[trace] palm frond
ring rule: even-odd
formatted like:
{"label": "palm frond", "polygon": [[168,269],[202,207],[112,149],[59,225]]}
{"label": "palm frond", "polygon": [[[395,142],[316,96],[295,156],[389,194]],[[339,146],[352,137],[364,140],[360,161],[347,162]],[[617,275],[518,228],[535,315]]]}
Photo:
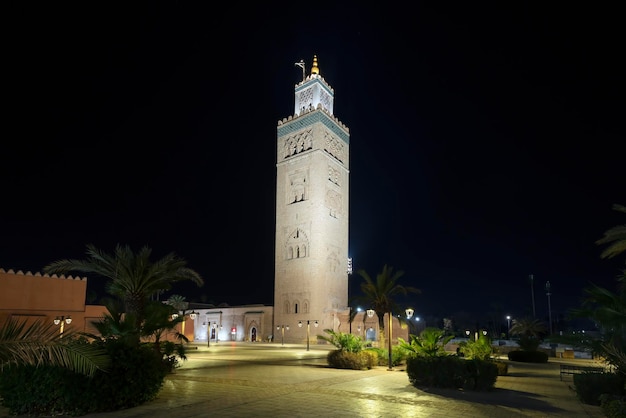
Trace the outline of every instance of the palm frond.
{"label": "palm frond", "polygon": [[106,370],[111,362],[108,355],[101,349],[84,342],[77,341],[78,334],[70,331],[63,333],[62,339],[56,327],[39,320],[27,326],[25,321],[10,317],[5,322],[0,330],[0,370],[7,366],[25,364],[37,366],[44,364],[51,364],[67,368],[75,372],[91,376],[98,370]]}

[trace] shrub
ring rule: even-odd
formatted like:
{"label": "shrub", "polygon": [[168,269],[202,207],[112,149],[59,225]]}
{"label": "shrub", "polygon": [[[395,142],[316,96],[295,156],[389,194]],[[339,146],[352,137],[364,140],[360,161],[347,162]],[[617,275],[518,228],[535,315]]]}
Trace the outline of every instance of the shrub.
{"label": "shrub", "polygon": [[498,373],[498,368],[494,362],[476,359],[468,360],[455,356],[415,356],[407,358],[407,373],[411,384],[416,387],[461,388],[468,390],[491,390],[495,385]]}
{"label": "shrub", "polygon": [[621,418],[626,417],[626,397],[622,396],[618,396],[606,394],[602,394],[600,397],[600,403],[601,409],[605,416],[609,418]]}
{"label": "shrub", "polygon": [[375,357],[371,354],[363,351],[357,353],[339,350],[333,350],[327,354],[327,361],[330,367],[341,369],[364,370],[371,369],[374,365]]}
{"label": "shrub", "polygon": [[429,327],[422,331],[419,336],[414,335],[410,335],[410,341],[408,342],[401,338],[398,338],[399,348],[410,356],[414,355],[429,356],[437,356],[446,355],[445,349],[445,345],[455,337],[452,335],[445,336],[445,331],[437,328]]}
{"label": "shrub", "polygon": [[[389,361],[387,349],[370,347],[364,350],[375,354],[376,360],[376,365],[381,366],[388,366]],[[392,349],[392,365],[397,366],[405,362],[407,356],[407,352],[398,347],[394,346]]]}
{"label": "shrub", "polygon": [[472,341],[464,341],[459,344],[459,351],[465,358],[470,359],[476,359],[487,360],[492,356],[493,350],[489,339],[482,335],[481,335],[478,340]]}
{"label": "shrub", "polygon": [[524,362],[531,363],[547,363],[549,357],[547,353],[538,351],[531,351],[515,350],[508,353],[508,359],[512,361]]}
{"label": "shrub", "polygon": [[508,363],[501,361],[495,360],[497,361],[493,361],[493,362],[496,366],[498,370],[498,376],[504,376],[508,375]]}
{"label": "shrub", "polygon": [[155,351],[152,345],[129,345],[116,340],[109,340],[105,342],[94,343],[103,345],[113,361],[109,370],[105,372],[98,370],[92,378],[55,366],[14,366],[4,370],[0,377],[0,396],[4,405],[12,414],[43,415],[58,415],[63,414],[73,416],[83,415],[88,413],[120,410],[139,405],[155,398],[159,391],[170,366],[169,361]]}
{"label": "shrub", "polygon": [[349,333],[338,332],[331,329],[325,329],[324,332],[329,335],[318,335],[316,339],[325,341],[331,344],[336,347],[340,351],[345,351],[350,352],[357,353],[363,350],[364,344],[363,340],[359,337]]}
{"label": "shrub", "polygon": [[482,391],[494,389],[498,374],[498,368],[493,361],[476,359],[465,360],[464,359],[467,373],[463,388],[469,390]]}
{"label": "shrub", "polygon": [[602,403],[600,398],[603,394],[619,396],[624,395],[624,381],[623,377],[615,373],[604,373],[585,372],[578,374],[574,374],[573,379],[576,393],[579,400],[586,404],[599,406]]}

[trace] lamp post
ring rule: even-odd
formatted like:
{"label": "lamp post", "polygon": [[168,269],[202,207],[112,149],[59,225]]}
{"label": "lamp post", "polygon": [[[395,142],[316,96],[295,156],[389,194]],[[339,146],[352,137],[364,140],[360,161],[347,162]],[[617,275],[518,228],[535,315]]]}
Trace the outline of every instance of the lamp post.
{"label": "lamp post", "polygon": [[63,336],[65,323],[69,325],[72,321],[72,317],[68,315],[67,317],[63,316],[57,316],[53,321],[55,325],[60,325],[60,338],[64,337]]}
{"label": "lamp post", "polygon": [[507,322],[507,339],[511,340],[510,339],[510,326],[511,316],[509,315],[506,316]]}
{"label": "lamp post", "polygon": [[[310,341],[310,320],[306,320],[307,328],[307,337],[306,335],[307,342],[307,346],[306,351],[309,351]],[[317,328],[319,325],[318,321],[316,319],[314,322],[315,327]],[[302,321],[298,321],[298,326],[301,328],[303,325]]]}
{"label": "lamp post", "polygon": [[211,346],[211,336],[212,330],[215,330],[215,343],[217,344],[219,341],[219,332],[217,329],[217,322],[206,321],[206,346],[209,347]]}
{"label": "lamp post", "polygon": [[276,329],[281,331],[281,345],[284,345],[284,336],[285,330],[289,331],[289,325],[278,325],[276,328]]}
{"label": "lamp post", "polygon": [[553,331],[552,326],[551,305],[550,301],[551,291],[551,286],[549,281],[547,281],[545,287],[548,303],[549,323],[549,331],[551,336]]}
{"label": "lamp post", "polygon": [[408,339],[410,339],[411,323],[410,319],[412,318],[414,313],[414,309],[410,308],[407,308],[405,311],[407,319],[408,329]]}
{"label": "lamp post", "polygon": [[[368,318],[372,318],[374,316],[375,312],[373,309],[367,309],[366,312],[366,314]],[[364,325],[364,330],[366,339],[367,341],[367,329],[365,326],[365,322]]]}
{"label": "lamp post", "polygon": [[[478,341],[479,339],[479,331],[477,328],[474,332],[474,341]],[[465,332],[468,338],[469,338],[471,331],[469,330],[465,330]],[[486,330],[482,330],[482,332],[483,336],[487,336],[488,331]]]}
{"label": "lamp post", "polygon": [[207,347],[210,347],[211,329],[211,322],[209,321],[206,322],[207,328]]}
{"label": "lamp post", "polygon": [[[188,316],[190,319],[195,320],[197,315],[193,309],[192,312],[188,314],[186,314],[184,310],[182,312],[182,316],[181,333],[184,337],[185,333],[185,329],[186,317]],[[172,320],[176,320],[179,316],[178,312],[173,314],[171,316]]]}
{"label": "lamp post", "polygon": [[506,318],[506,339],[509,340],[511,339],[511,315],[507,315]]}

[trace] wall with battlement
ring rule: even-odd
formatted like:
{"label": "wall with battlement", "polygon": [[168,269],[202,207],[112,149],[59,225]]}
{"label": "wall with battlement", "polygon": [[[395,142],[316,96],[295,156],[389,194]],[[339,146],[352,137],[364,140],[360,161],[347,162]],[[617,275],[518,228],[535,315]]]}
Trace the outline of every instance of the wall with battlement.
{"label": "wall with battlement", "polygon": [[0,315],[20,318],[26,320],[28,324],[38,319],[52,323],[56,317],[71,316],[72,320],[71,324],[65,326],[65,330],[95,332],[94,328],[90,326],[90,321],[100,319],[106,310],[105,306],[95,305],[85,305],[87,278],[83,277],[61,276],[27,272],[10,270],[6,271],[0,267]]}

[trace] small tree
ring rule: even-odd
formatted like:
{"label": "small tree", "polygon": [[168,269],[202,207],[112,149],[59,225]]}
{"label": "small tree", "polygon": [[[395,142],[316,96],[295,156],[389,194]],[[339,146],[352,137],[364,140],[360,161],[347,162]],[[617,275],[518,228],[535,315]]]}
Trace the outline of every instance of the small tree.
{"label": "small tree", "polygon": [[440,329],[431,327],[423,330],[418,336],[414,335],[410,335],[410,343],[401,338],[398,338],[399,348],[409,355],[430,357],[434,357],[446,355],[445,345],[455,337],[452,335],[445,335],[445,331]]}
{"label": "small tree", "polygon": [[520,337],[519,342],[520,349],[524,351],[537,351],[537,349],[541,343],[547,331],[545,324],[541,321],[535,318],[526,317],[514,320],[510,330],[511,335],[517,335]]}
{"label": "small tree", "polygon": [[357,353],[362,351],[364,347],[364,343],[361,338],[352,334],[348,333],[337,332],[331,329],[325,329],[324,332],[329,335],[319,335],[316,337],[320,340],[326,341],[336,347],[339,351],[343,351],[348,352]]}
{"label": "small tree", "polygon": [[459,344],[459,350],[463,355],[466,359],[470,359],[489,360],[493,352],[490,339],[484,335],[480,335],[478,340],[468,341],[464,341]]}

